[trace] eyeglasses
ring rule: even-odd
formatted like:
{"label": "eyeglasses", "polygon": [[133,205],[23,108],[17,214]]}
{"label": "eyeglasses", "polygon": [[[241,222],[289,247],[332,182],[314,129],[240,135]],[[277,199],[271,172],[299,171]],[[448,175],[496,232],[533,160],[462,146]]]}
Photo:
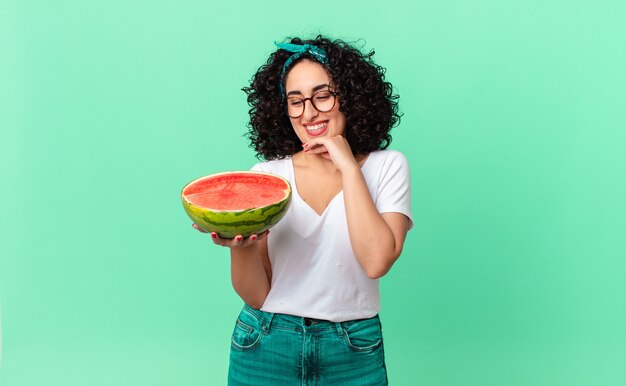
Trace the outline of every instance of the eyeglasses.
{"label": "eyeglasses", "polygon": [[299,118],[305,112],[305,104],[307,100],[310,100],[313,107],[318,111],[323,113],[332,110],[336,102],[336,97],[337,93],[329,90],[322,90],[315,93],[310,98],[288,97],[286,101],[287,109],[287,115],[291,118]]}

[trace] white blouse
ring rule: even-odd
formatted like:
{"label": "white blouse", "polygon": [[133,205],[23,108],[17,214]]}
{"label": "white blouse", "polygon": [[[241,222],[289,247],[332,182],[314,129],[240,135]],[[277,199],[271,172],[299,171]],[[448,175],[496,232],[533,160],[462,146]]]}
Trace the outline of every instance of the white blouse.
{"label": "white blouse", "polygon": [[[322,214],[318,215],[300,196],[296,187],[293,164],[291,158],[258,163],[251,169],[277,174],[287,179],[292,187],[292,201],[285,217],[271,229],[268,239],[268,248],[272,269],[271,289],[261,309],[267,312],[288,314],[338,322],[375,316],[380,310],[379,279],[370,279],[355,257],[350,242],[345,212],[343,191],[339,192],[331,201]],[[374,202],[379,212],[398,212],[407,216],[413,226],[410,197],[410,179],[408,163],[403,154],[394,150],[381,150],[370,153],[361,169]]]}

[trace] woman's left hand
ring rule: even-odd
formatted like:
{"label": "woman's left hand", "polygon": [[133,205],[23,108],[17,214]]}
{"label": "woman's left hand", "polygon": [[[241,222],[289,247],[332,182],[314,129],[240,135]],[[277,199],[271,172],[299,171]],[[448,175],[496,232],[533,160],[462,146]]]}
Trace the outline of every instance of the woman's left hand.
{"label": "woman's left hand", "polygon": [[358,164],[352,152],[348,141],[341,135],[330,137],[323,137],[315,138],[302,145],[306,155],[317,154],[330,160],[334,163],[338,170],[342,172],[351,167],[358,167]]}

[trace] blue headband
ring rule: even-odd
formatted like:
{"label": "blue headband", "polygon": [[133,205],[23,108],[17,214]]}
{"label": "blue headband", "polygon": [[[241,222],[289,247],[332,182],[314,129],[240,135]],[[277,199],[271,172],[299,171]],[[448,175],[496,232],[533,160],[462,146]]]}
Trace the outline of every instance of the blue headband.
{"label": "blue headband", "polygon": [[282,67],[279,86],[281,95],[285,94],[283,82],[286,71],[293,61],[305,54],[309,54],[320,63],[327,64],[327,54],[322,48],[309,44],[299,45],[301,44],[281,43],[274,42],[278,48],[293,53],[285,62]]}

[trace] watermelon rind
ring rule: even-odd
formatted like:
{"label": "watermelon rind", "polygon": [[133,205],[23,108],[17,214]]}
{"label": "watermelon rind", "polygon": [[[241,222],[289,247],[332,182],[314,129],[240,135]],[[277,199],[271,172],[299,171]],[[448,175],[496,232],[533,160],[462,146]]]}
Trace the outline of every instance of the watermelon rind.
{"label": "watermelon rind", "polygon": [[[198,178],[185,185],[181,192],[181,196],[183,207],[188,216],[202,229],[207,232],[214,232],[223,238],[233,238],[238,235],[242,235],[244,238],[254,234],[261,234],[275,225],[283,218],[287,211],[291,201],[292,191],[291,187],[288,181],[282,177],[274,174],[255,171],[237,171],[233,172],[224,172]],[[225,174],[235,174],[238,173],[268,175],[275,178],[278,178],[285,182],[284,198],[278,202],[262,207],[228,211],[211,209],[199,206],[194,204],[184,196],[184,192],[187,187],[201,180],[214,177]]]}

